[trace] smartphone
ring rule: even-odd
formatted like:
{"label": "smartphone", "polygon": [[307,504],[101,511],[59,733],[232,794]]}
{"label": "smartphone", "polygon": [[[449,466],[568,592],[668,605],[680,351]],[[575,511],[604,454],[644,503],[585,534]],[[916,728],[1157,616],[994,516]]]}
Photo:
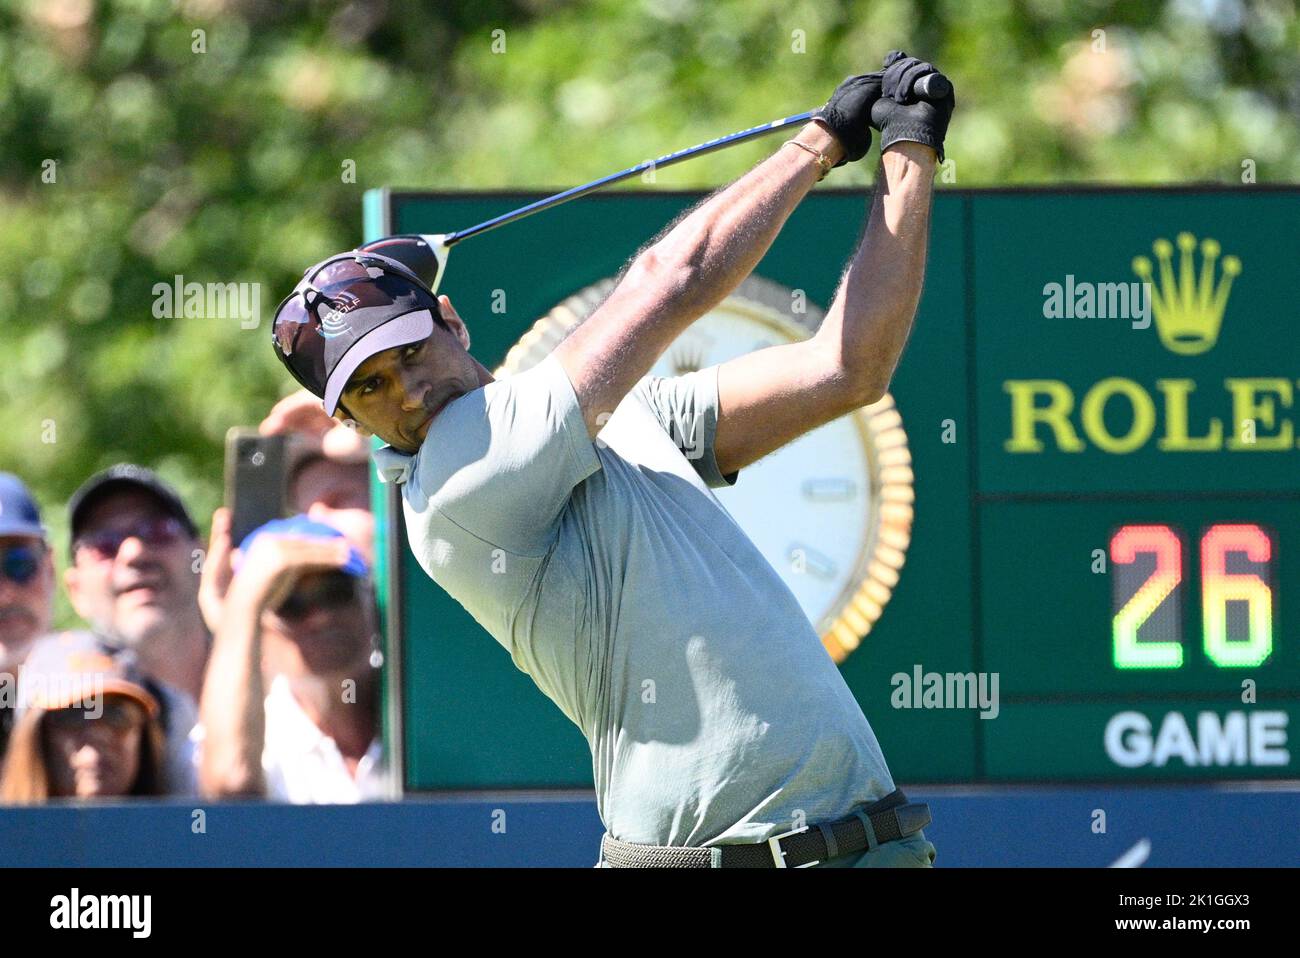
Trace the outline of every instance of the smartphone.
{"label": "smartphone", "polygon": [[232,512],[232,545],[237,549],[249,532],[266,522],[286,516],[285,466],[286,462],[286,437],[282,435],[262,436],[254,429],[237,427],[229,430],[226,437],[225,478],[225,502]]}

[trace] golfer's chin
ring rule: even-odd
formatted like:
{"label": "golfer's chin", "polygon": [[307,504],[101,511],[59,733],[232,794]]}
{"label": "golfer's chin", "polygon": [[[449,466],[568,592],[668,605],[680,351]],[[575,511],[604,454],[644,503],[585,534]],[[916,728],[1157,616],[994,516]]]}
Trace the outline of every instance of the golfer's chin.
{"label": "golfer's chin", "polygon": [[382,440],[395,449],[408,455],[414,455],[422,445],[436,416],[436,412],[423,421],[409,425],[411,426],[394,424],[394,428],[388,432],[382,431],[378,433]]}
{"label": "golfer's chin", "polygon": [[424,421],[416,426],[410,431],[404,431],[402,435],[402,442],[399,448],[403,448],[406,453],[413,454],[417,451],[423,443],[437,414],[432,414]]}
{"label": "golfer's chin", "polygon": [[373,433],[384,443],[395,450],[404,454],[413,455],[417,452],[428,430],[419,428],[409,431],[403,427],[394,425],[384,429],[377,430]]}
{"label": "golfer's chin", "polygon": [[403,433],[397,440],[389,440],[389,444],[402,453],[412,456],[418,452],[428,431],[427,425],[417,430],[412,434]]}

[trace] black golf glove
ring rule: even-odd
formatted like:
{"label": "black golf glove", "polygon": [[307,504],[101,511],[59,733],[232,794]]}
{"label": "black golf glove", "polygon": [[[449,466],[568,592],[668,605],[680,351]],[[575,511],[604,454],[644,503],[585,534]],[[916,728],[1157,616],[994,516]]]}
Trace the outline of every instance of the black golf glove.
{"label": "black golf glove", "polygon": [[944,158],[944,141],[950,118],[955,105],[955,96],[951,88],[944,99],[933,101],[921,99],[915,95],[915,85],[922,77],[939,72],[932,64],[906,55],[901,51],[892,51],[885,58],[881,84],[882,96],[874,105],[871,115],[873,125],[880,130],[882,151],[894,143],[902,141],[917,141],[934,149],[942,162]]}
{"label": "black golf glove", "polygon": [[882,94],[882,74],[878,72],[847,77],[835,90],[826,104],[813,115],[822,121],[830,128],[845,150],[845,156],[834,166],[839,167],[850,161],[860,160],[869,151],[871,144],[871,122],[872,108]]}

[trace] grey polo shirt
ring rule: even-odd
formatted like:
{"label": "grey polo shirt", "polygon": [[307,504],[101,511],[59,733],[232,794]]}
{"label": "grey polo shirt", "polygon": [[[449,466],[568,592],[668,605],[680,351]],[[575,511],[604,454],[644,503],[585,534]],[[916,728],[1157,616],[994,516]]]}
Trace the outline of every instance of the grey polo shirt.
{"label": "grey polo shirt", "polygon": [[529,371],[483,386],[445,406],[413,458],[388,447],[375,452],[382,480],[400,482],[411,549],[425,571],[468,610],[588,738],[600,816],[614,838],[631,842],[696,846],[761,840],[795,825],[844,817],[854,805],[883,797],[895,788],[873,731],[792,593],[710,491],[736,478],[720,476],[712,448],[718,411],[716,367],[669,379],[646,377],[624,399],[593,442],[588,436],[574,388],[553,355]]}

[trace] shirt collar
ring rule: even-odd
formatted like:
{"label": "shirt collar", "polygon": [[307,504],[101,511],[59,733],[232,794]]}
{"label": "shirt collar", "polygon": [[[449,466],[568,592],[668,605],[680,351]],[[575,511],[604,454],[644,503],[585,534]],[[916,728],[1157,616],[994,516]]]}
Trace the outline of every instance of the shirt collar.
{"label": "shirt collar", "polygon": [[373,456],[380,481],[385,483],[392,482],[400,485],[407,481],[414,456],[401,452],[390,445],[385,445],[374,451]]}

